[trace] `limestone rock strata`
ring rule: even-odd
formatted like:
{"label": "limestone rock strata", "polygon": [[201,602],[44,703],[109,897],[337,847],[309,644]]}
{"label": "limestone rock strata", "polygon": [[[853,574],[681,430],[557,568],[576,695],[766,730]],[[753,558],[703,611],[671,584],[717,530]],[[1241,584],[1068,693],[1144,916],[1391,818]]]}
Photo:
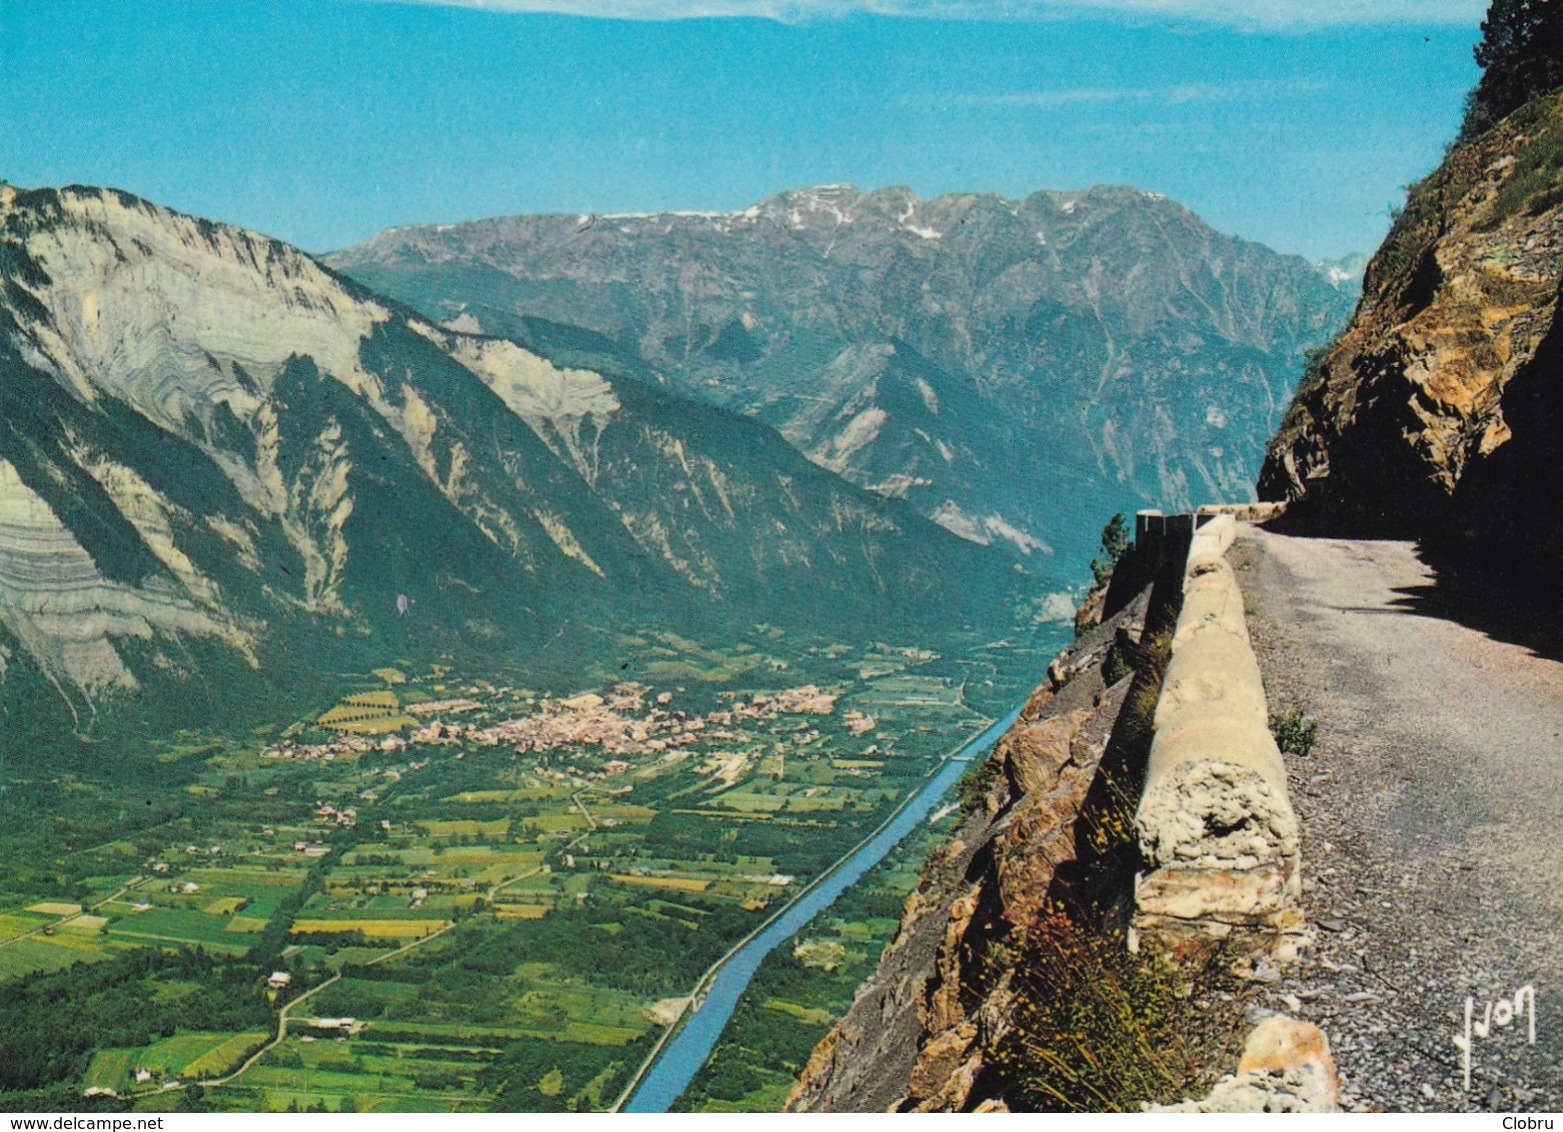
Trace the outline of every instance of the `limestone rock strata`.
{"label": "limestone rock strata", "polygon": [[[360,399],[417,454],[441,493],[480,512],[501,510],[489,500],[464,498],[455,470],[442,480],[434,466],[439,418],[411,386],[393,387],[363,364],[362,345],[393,314],[296,250],[252,233],[163,210],[124,194],[82,190],[30,195],[0,186],[0,213],[22,240],[9,242],[9,345],[18,361],[53,377],[87,408],[118,405],[203,454],[227,479],[249,514],[206,514],[203,521],[253,549],[255,524],[273,524],[300,563],[297,590],[278,595],[316,613],[347,615],[341,591],[350,550],[345,530],[353,517],[356,455],[339,418],[326,417],[300,445],[290,445],[286,417],[297,398],[284,385],[284,372],[301,356]],[[0,478],[7,518],[0,547],[6,573],[0,619],[55,685],[88,695],[139,684],[113,642],[128,636],[149,639],[158,631],[205,635],[226,642],[254,664],[250,634],[228,613],[218,581],[196,563],[187,532],[195,519],[108,445],[68,429],[61,445],[70,461],[91,476],[167,574],[133,585],[110,583],[59,516],[5,463]],[[571,418],[576,406],[557,396],[552,365],[509,346],[494,358],[468,343],[469,370],[507,389],[507,402],[539,433],[551,425],[550,411]],[[253,574],[262,565],[250,553],[239,564]],[[23,440],[36,448],[52,438],[30,434]],[[592,408],[611,414],[611,394]]]}
{"label": "limestone rock strata", "polygon": [[156,630],[175,635],[207,636],[224,640],[253,662],[248,635],[234,623],[200,608],[171,585],[156,578],[140,588],[109,581],[47,504],[21,480],[11,463],[0,458],[0,623],[27,650],[52,682],[77,689],[91,701],[110,689],[134,689],[138,683],[112,644],[117,637],[151,638]]}
{"label": "limestone rock strata", "polygon": [[[29,360],[58,374],[89,402],[107,395],[125,401],[168,430],[184,432],[209,422],[217,404],[225,404],[242,419],[258,408],[287,358],[296,354],[314,357],[321,369],[358,386],[368,380],[358,363],[358,344],[374,325],[390,317],[382,306],[353,299],[335,279],[300,252],[260,236],[158,209],[123,194],[68,190],[54,197],[28,228],[26,251],[39,272],[26,285],[47,316],[26,321],[20,329]],[[8,189],[0,208],[23,224],[32,210]]]}
{"label": "limestone rock strata", "polygon": [[[880,500],[813,465],[765,426],[712,408],[679,403],[646,380],[628,380],[509,342],[438,326],[336,274],[298,250],[254,233],[170,211],[122,192],[79,187],[25,192],[0,183],[0,692],[0,712],[26,688],[53,687],[81,720],[121,693],[162,697],[178,714],[209,703],[181,694],[191,678],[221,670],[208,692],[260,713],[259,685],[316,693],[320,675],[363,669],[363,651],[381,645],[393,655],[545,642],[567,625],[601,625],[610,606],[628,619],[661,618],[686,630],[712,613],[884,638],[913,624],[946,632],[964,623],[1004,632],[1024,582],[1008,565],[894,501]],[[551,654],[570,664],[568,641]]]}

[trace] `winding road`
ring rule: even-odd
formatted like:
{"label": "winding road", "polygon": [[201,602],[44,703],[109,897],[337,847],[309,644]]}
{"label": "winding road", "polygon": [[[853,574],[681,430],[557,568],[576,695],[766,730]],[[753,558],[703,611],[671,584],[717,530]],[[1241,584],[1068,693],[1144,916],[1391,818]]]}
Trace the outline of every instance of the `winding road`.
{"label": "winding road", "polygon": [[[1274,1005],[1321,1024],[1335,1048],[1348,1105],[1361,1109],[1553,1110],[1563,1106],[1563,664],[1513,641],[1547,639],[1527,612],[1436,575],[1408,543],[1291,538],[1247,527],[1233,551],[1272,711],[1302,708],[1320,723],[1318,743],[1310,756],[1289,758],[1292,798],[1304,825],[1305,904],[1319,935],[1314,960],[1273,988]],[[1454,1039],[1471,1033],[1468,1088],[1466,1054]],[[1534,1012],[1522,992],[1534,988]]]}
{"label": "winding road", "polygon": [[93,903],[82,906],[81,910],[58,918],[46,924],[41,924],[34,928],[17,934],[0,941],[0,948],[9,946],[21,940],[49,933],[85,915],[94,913],[107,904],[118,900],[131,891],[147,882],[149,878],[138,875],[117,890]]}
{"label": "winding road", "polygon": [[[289,1001],[279,1010],[276,1035],[251,1055],[237,1068],[226,1076],[192,1082],[181,1081],[166,1088],[161,1087],[125,1094],[125,1099],[135,1099],[160,1092],[186,1088],[193,1083],[205,1088],[220,1087],[234,1082],[285,1041],[294,1010],[344,977],[339,972]],[[374,966],[412,951],[452,931],[458,925],[453,922],[438,930],[418,938],[396,949],[367,962],[364,966]]]}

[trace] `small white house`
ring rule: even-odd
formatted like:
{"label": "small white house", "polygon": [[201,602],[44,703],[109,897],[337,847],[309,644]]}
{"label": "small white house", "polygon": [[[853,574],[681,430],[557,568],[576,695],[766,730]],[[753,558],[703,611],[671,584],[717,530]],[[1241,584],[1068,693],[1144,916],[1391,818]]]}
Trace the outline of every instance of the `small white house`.
{"label": "small white house", "polygon": [[290,985],[292,978],[291,972],[285,971],[275,971],[267,978],[267,986],[276,989],[285,988]]}

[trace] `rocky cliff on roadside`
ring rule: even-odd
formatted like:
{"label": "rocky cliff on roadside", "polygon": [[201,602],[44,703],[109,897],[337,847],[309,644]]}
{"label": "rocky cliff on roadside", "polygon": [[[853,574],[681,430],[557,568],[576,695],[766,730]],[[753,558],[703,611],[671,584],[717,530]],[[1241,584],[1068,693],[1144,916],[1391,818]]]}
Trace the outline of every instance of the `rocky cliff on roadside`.
{"label": "rocky cliff on roadside", "polygon": [[905,909],[900,932],[845,1018],[817,1049],[788,1107],[800,1111],[964,1110],[995,1098],[986,1057],[989,1039],[1013,1010],[1012,971],[998,961],[1006,942],[1048,915],[1053,895],[1111,859],[1080,850],[1091,839],[1081,815],[1133,683],[1132,673],[1107,670],[1117,640],[1140,640],[1149,598],[1148,592],[1076,643],[1053,668],[1060,681],[1039,687],[990,760],[974,769],[961,789],[969,814],[952,839],[937,853]]}
{"label": "rocky cliff on roadside", "polygon": [[1406,207],[1367,270],[1361,304],[1351,325],[1331,350],[1315,362],[1269,451],[1258,486],[1261,498],[1292,501],[1289,520],[1333,533],[1418,538],[1432,551],[1457,554],[1520,581],[1546,581],[1531,591],[1546,593],[1563,559],[1563,533],[1550,521],[1563,503],[1563,379],[1563,335],[1558,302],[1563,279],[1563,95],[1535,99],[1454,150],[1438,170],[1411,190]]}
{"label": "rocky cliff on roadside", "polygon": [[1151,735],[1151,720],[1180,603],[1181,555],[1170,570],[1133,553],[1120,564],[1101,603],[1107,616],[1062,653],[992,756],[969,773],[960,786],[966,819],[929,863],[905,910],[900,931],[845,1017],[817,1048],[788,1106],[795,1111],[1131,1110],[1199,1095],[1234,1061],[1242,997],[1210,964],[1175,970],[1160,953],[1132,954],[1127,942],[1140,854],[1134,821]]}
{"label": "rocky cliff on roadside", "polygon": [[[1081,608],[1079,639],[1056,659],[1013,727],[958,787],[966,816],[954,835],[931,855],[891,945],[844,1018],[816,1049],[788,1105],[795,1111],[1333,1111],[1340,1087],[1326,1035],[1309,1022],[1272,1015],[1262,994],[1311,942],[1298,908],[1296,827],[1246,632],[1246,616],[1227,557],[1236,526],[1231,515],[1145,517],[1132,550],[1119,559],[1105,587]],[[1259,736],[1248,726],[1257,695]]]}

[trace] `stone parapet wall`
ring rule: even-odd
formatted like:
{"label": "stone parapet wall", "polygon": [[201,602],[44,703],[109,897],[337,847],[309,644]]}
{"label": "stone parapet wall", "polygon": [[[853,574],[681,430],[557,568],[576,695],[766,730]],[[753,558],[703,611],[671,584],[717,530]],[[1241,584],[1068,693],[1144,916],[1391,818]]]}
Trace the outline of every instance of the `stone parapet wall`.
{"label": "stone parapet wall", "polygon": [[1268,711],[1258,664],[1249,642],[1242,598],[1226,554],[1235,536],[1237,520],[1230,514],[1206,512],[1199,515],[1161,517],[1193,524],[1184,578],[1183,602],[1154,718],[1154,736],[1135,822],[1146,869],[1137,879],[1131,947],[1150,941],[1176,955],[1204,949],[1233,937],[1246,949],[1288,959],[1302,939],[1299,824],[1287,796],[1285,763],[1268,727]]}
{"label": "stone parapet wall", "polygon": [[1207,516],[1228,515],[1241,522],[1259,523],[1280,517],[1286,511],[1287,503],[1283,501],[1255,502],[1235,504],[1214,504],[1202,505],[1195,513],[1201,523],[1205,522]]}

